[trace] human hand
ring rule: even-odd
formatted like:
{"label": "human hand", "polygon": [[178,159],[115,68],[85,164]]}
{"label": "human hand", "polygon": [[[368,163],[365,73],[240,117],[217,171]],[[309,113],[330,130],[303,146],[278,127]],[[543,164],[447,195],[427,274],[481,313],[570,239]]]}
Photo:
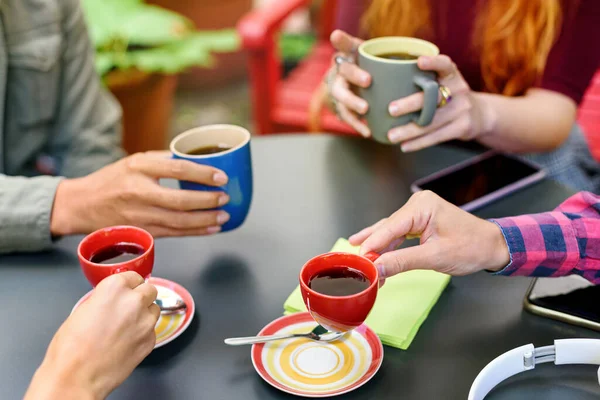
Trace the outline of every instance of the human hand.
{"label": "human hand", "polygon": [[212,234],[218,232],[229,217],[227,212],[213,209],[229,202],[229,198],[222,190],[214,192],[172,189],[160,186],[158,182],[159,178],[168,178],[191,181],[217,187],[226,184],[228,179],[224,172],[213,167],[197,164],[190,161],[169,159],[166,152],[148,152],[131,155],[82,178],[62,181],[59,185],[55,197],[51,220],[51,230],[53,235],[85,234],[107,226],[120,225],[134,225],[147,230],[154,236],[184,236]]}
{"label": "human hand", "polygon": [[[432,56],[421,56],[418,60],[418,65],[421,70],[437,72],[439,84],[445,86],[450,90],[452,98],[444,107],[438,108],[432,121],[428,126],[421,127],[414,123],[411,123],[393,128],[388,131],[388,139],[393,143],[400,143],[403,151],[409,152],[418,150],[451,140],[472,140],[491,131],[494,117],[491,107],[486,103],[484,98],[479,97],[472,91],[456,66],[448,56],[444,55]],[[395,117],[421,110],[424,103],[424,95],[422,91],[391,102],[389,106],[389,114]]]}
{"label": "human hand", "polygon": [[337,51],[336,56],[340,56],[347,60],[338,66],[334,64],[327,75],[328,84],[327,89],[331,98],[335,100],[336,111],[340,119],[350,125],[364,137],[369,137],[371,133],[367,125],[360,120],[359,115],[364,115],[368,109],[368,103],[363,99],[354,94],[350,88],[350,84],[365,88],[369,86],[371,82],[371,77],[369,73],[359,68],[355,63],[357,50],[362,40],[351,36],[340,30],[336,30],[330,35],[330,40],[332,44]]}
{"label": "human hand", "polygon": [[[350,237],[350,244],[361,245],[360,253],[364,254],[370,251],[378,252],[383,255],[376,261],[381,280],[402,272],[418,269],[427,269],[457,276],[470,274],[484,269],[497,271],[506,266],[510,260],[508,249],[500,228],[493,223],[476,217],[451,204],[432,192],[422,191],[414,194],[403,207],[390,216]],[[420,237],[420,245],[396,250],[405,238]]]}
{"label": "human hand", "polygon": [[91,297],[80,305],[67,319],[59,329],[50,343],[45,357],[33,380],[25,399],[104,399],[131,374],[135,367],[153,350],[156,340],[154,328],[160,314],[160,309],[154,302],[157,296],[157,289],[147,282],[137,273],[130,271],[107,277],[97,285]]}

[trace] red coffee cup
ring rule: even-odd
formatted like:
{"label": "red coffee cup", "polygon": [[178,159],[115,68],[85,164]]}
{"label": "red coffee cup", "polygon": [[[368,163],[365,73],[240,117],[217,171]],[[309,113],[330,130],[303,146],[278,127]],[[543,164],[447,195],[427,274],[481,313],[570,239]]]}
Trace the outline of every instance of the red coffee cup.
{"label": "red coffee cup", "polygon": [[[86,236],[80,243],[78,247],[78,256],[81,267],[84,274],[94,288],[101,280],[111,275],[127,271],[134,271],[138,273],[145,279],[149,278],[153,269],[154,259],[154,240],[151,234],[140,228],[129,226],[115,226],[100,229]],[[130,260],[123,262],[111,264],[101,264],[90,261],[95,254],[104,249],[125,243],[138,245],[143,248],[144,252],[138,256]]]}
{"label": "red coffee cup", "polygon": [[[363,324],[370,312],[375,302],[379,286],[379,275],[374,262],[380,256],[373,252],[367,253],[364,257],[349,253],[333,252],[317,256],[308,261],[303,267],[299,276],[302,298],[308,310],[315,321],[330,331],[335,332],[347,332]],[[320,273],[339,266],[346,266],[359,271],[369,279],[370,283],[367,289],[355,294],[346,296],[330,296],[315,291],[309,287],[310,280]]]}

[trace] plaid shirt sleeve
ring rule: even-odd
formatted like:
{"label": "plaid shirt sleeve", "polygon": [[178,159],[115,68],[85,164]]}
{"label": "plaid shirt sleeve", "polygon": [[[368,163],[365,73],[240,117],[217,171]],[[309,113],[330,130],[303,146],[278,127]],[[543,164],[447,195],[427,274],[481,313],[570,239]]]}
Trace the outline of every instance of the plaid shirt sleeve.
{"label": "plaid shirt sleeve", "polygon": [[581,192],[568,199],[552,212],[497,219],[492,220],[500,227],[507,243],[511,260],[508,266],[495,274],[503,275],[547,277],[556,277],[574,274],[578,274],[595,284],[600,284],[600,196],[587,192]]}

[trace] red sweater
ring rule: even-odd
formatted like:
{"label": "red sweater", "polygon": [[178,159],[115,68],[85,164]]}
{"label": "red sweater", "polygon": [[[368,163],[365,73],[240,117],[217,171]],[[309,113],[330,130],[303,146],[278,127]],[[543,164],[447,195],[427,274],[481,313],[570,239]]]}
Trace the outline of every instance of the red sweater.
{"label": "red sweater", "polygon": [[[564,0],[565,16],[559,38],[550,52],[545,70],[539,87],[564,94],[579,103],[594,73],[600,66],[600,0],[579,0],[579,7],[574,8],[575,0]],[[431,7],[435,35],[432,41],[439,47],[441,52],[452,58],[471,87],[475,91],[485,91],[479,60],[481,56],[471,46],[478,0],[429,0],[435,6]],[[338,0],[337,26],[356,36],[358,32],[358,22],[367,4],[365,0]]]}

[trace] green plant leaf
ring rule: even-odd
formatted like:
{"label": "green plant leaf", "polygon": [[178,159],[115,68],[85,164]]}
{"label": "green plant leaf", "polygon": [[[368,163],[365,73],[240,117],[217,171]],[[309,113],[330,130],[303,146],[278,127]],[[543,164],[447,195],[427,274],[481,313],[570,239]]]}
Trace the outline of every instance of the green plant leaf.
{"label": "green plant leaf", "polygon": [[114,68],[123,69],[135,68],[150,73],[176,74],[192,66],[211,68],[215,66],[214,52],[229,52],[239,50],[240,41],[235,29],[208,31],[194,31],[192,23],[186,18],[176,13],[146,4],[140,0],[83,0],[84,9],[92,38],[96,48],[96,68],[101,77]]}
{"label": "green plant leaf", "polygon": [[100,76],[103,76],[115,67],[115,63],[110,53],[101,53],[96,55],[95,60],[95,65],[97,72]]}
{"label": "green plant leaf", "polygon": [[155,73],[174,74],[193,66],[209,68],[215,66],[215,60],[212,53],[234,51],[239,48],[239,38],[234,30],[222,30],[224,31],[203,32],[190,35],[180,41],[149,49],[125,52],[101,52],[97,54],[96,65],[101,76],[115,67],[121,69],[135,68],[147,72]]}
{"label": "green plant leaf", "polygon": [[91,37],[96,48],[114,47],[115,43],[125,47],[129,44],[148,46],[155,46],[176,41],[194,31],[192,22],[183,16],[171,11],[155,6],[146,4],[138,0],[83,0],[84,11],[88,22]]}

